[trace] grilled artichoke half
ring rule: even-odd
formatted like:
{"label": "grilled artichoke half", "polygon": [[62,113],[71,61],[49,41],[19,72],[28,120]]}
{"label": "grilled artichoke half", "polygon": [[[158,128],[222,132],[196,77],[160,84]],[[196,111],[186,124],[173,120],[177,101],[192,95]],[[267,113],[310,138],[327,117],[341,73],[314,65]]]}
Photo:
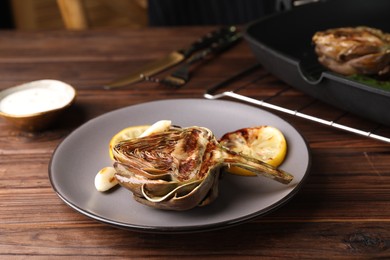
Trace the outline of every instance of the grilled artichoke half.
{"label": "grilled artichoke half", "polygon": [[132,191],[135,200],[141,203],[155,208],[171,210],[187,210],[199,206],[207,205],[217,197],[219,177],[221,173],[221,168],[232,165],[240,167],[274,179],[287,185],[292,180],[293,176],[281,170],[250,157],[235,153],[220,145],[211,131],[203,127],[194,127],[182,128],[172,127],[170,130],[145,137],[132,139],[121,142],[114,147],[113,152],[115,160],[114,166],[117,172],[115,176],[120,185]]}
{"label": "grilled artichoke half", "polygon": [[359,27],[345,27],[326,30],[315,33],[312,40],[315,45],[315,52],[317,53],[319,62],[326,67],[331,70],[344,75],[351,75],[358,74],[365,75],[388,76],[390,73],[390,34],[384,33],[380,30],[368,27],[361,26]]}

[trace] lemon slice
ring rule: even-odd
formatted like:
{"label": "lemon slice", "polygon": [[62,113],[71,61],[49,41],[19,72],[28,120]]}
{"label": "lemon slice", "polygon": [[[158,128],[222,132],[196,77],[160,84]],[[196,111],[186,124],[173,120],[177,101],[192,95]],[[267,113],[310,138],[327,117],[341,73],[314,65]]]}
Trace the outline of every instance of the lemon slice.
{"label": "lemon slice", "polygon": [[[220,139],[220,143],[224,146],[235,152],[250,156],[273,166],[278,167],[285,159],[287,151],[287,142],[282,132],[277,128],[270,126],[258,126],[260,127],[245,128],[232,132],[226,134]],[[256,176],[256,174],[241,168],[232,166],[228,170],[228,172],[235,174],[247,176]]]}
{"label": "lemon slice", "polygon": [[154,125],[149,125],[131,126],[123,129],[114,135],[111,139],[109,143],[109,154],[111,159],[114,159],[112,151],[113,147],[117,144],[122,141],[131,139],[139,137],[144,137],[158,132],[162,132],[167,130],[169,129],[171,125],[171,121],[169,120],[160,120],[153,124]]}

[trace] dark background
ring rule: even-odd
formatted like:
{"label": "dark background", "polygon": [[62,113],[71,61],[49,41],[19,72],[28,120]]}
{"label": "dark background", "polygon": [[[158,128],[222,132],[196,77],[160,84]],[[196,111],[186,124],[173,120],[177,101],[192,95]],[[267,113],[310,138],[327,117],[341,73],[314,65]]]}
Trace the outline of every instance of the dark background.
{"label": "dark background", "polygon": [[13,19],[11,13],[10,3],[9,0],[3,0],[1,1],[0,2],[0,28],[3,29],[12,29],[14,28],[14,24]]}
{"label": "dark background", "polygon": [[[262,17],[271,13],[285,9],[292,3],[292,0],[148,0],[148,14],[149,26],[172,26],[211,25],[235,25],[244,24]],[[0,29],[16,29],[16,24],[13,19],[12,5],[10,0],[0,0]]]}

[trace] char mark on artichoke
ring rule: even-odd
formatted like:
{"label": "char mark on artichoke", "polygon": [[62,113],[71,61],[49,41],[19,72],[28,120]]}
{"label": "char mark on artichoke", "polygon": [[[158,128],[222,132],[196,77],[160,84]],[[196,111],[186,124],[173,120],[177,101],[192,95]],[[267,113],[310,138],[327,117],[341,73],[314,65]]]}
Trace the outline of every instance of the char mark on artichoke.
{"label": "char mark on artichoke", "polygon": [[117,172],[115,176],[119,183],[132,192],[136,201],[152,207],[171,210],[185,210],[200,206],[206,205],[213,201],[218,195],[218,185],[221,168],[231,165],[239,166],[286,184],[293,180],[291,175],[255,159],[232,152],[219,144],[211,131],[203,127],[190,127],[186,128],[171,128],[170,130],[145,137],[132,139],[121,142],[114,147],[113,152],[115,160],[114,166]]}

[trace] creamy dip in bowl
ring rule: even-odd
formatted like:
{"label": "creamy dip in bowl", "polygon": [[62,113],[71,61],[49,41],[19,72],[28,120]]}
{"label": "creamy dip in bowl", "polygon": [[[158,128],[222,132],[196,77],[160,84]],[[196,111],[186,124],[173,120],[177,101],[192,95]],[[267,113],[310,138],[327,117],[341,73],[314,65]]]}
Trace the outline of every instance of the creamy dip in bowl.
{"label": "creamy dip in bowl", "polygon": [[61,81],[48,79],[44,79],[30,82],[6,89],[0,92],[0,115],[19,128],[30,131],[42,130],[51,124],[65,108],[69,107],[73,103],[76,96],[76,90],[71,86]]}

